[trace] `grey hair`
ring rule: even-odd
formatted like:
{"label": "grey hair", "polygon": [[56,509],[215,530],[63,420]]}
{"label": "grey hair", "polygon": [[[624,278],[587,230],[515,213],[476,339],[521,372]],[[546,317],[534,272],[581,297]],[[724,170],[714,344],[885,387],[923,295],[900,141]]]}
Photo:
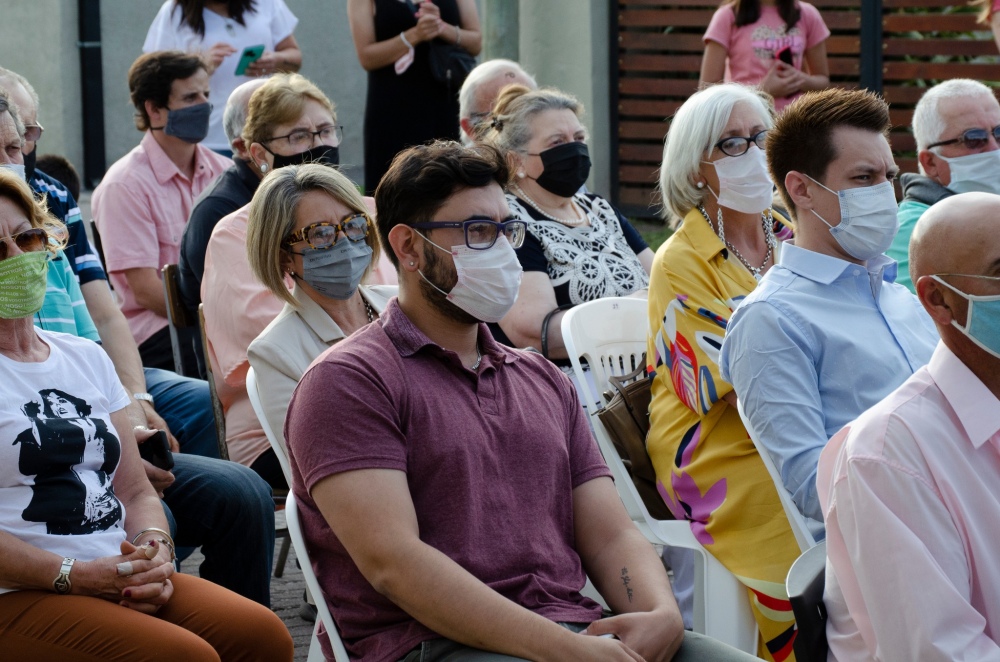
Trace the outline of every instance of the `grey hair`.
{"label": "grey hair", "polygon": [[928,89],[916,104],[912,121],[912,129],[916,142],[916,147],[918,152],[926,150],[927,146],[940,140],[946,128],[939,112],[940,102],[945,99],[975,98],[982,96],[994,97],[990,88],[978,81],[969,79],[951,79]]}
{"label": "grey hair", "polygon": [[25,77],[11,70],[1,67],[0,68],[0,83],[5,79],[9,79],[15,81],[24,87],[32,101],[36,112],[39,110],[39,99],[38,95],[33,87]]}
{"label": "grey hair", "polygon": [[256,78],[241,84],[231,93],[225,107],[223,115],[223,128],[231,148],[236,151],[233,145],[234,141],[241,138],[249,111],[249,102],[253,92],[265,83],[267,79],[263,78]]}
{"label": "grey hair", "polygon": [[570,110],[579,117],[583,111],[583,106],[575,97],[555,88],[547,87],[532,91],[523,86],[514,85],[504,89],[493,108],[494,124],[485,135],[485,139],[506,155],[512,152],[524,152],[527,144],[532,138],[531,120],[535,115],[548,110]]}
{"label": "grey hair", "polygon": [[533,87],[538,88],[534,77],[529,74],[515,61],[501,58],[486,61],[478,65],[471,71],[461,87],[459,94],[459,119],[471,118],[473,112],[487,112],[492,109],[483,109],[473,108],[476,94],[480,86],[498,74],[506,70],[515,70],[531,81]]}
{"label": "grey hair", "polygon": [[23,146],[24,140],[25,127],[19,113],[17,106],[11,101],[9,92],[4,88],[0,86],[0,113],[7,111],[10,115],[15,125],[17,134]]}
{"label": "grey hair", "polygon": [[664,217],[669,220],[672,213],[676,223],[701,202],[707,192],[695,186],[701,163],[712,150],[724,131],[734,107],[740,103],[746,103],[759,113],[762,124],[769,129],[773,127],[773,116],[762,96],[756,88],[736,83],[726,83],[712,86],[695,93],[679,108],[670,124],[665,140],[662,163],[660,169],[659,188],[664,204]]}

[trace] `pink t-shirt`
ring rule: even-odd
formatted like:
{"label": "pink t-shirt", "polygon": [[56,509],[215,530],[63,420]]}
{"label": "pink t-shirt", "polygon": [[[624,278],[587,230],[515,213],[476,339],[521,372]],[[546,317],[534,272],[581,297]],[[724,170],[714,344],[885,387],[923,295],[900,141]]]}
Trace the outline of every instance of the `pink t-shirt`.
{"label": "pink t-shirt", "polygon": [[[725,4],[716,11],[703,37],[704,41],[715,41],[727,50],[725,81],[756,85],[762,80],[775,61],[779,52],[790,47],[793,57],[793,65],[802,71],[804,52],[822,42],[831,35],[817,8],[806,2],[799,2],[800,19],[791,29],[786,31],[786,25],[775,6],[762,6],[759,19],[752,24],[736,27],[736,14],[731,4]],[[780,111],[799,95],[775,99],[776,109]]]}
{"label": "pink t-shirt", "polygon": [[110,282],[123,301],[121,308],[137,344],[141,344],[167,325],[167,319],[141,306],[129,286],[123,272],[135,268],[154,268],[158,273],[164,265],[178,263],[180,242],[194,201],[203,190],[233,162],[201,145],[197,145],[193,179],[188,179],[177,167],[156,141],[151,132],[147,132],[137,147],[113,164],[93,194],[92,212],[101,236]]}

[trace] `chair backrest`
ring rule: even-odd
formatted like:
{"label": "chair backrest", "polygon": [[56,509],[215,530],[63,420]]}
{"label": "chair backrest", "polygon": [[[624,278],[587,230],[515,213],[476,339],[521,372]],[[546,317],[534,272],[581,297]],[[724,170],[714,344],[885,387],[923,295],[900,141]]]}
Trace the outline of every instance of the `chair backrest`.
{"label": "chair backrest", "polygon": [[311,564],[297,509],[297,503],[292,493],[289,493],[285,505],[285,514],[287,526],[296,555],[299,559],[303,576],[307,587],[311,595],[315,598],[318,615],[326,630],[334,653],[335,662],[350,662],[344,646]]}
{"label": "chair backrest", "polygon": [[[607,387],[609,375],[627,375],[639,367],[646,349],[646,335],[648,327],[647,301],[636,298],[605,298],[578,305],[568,311],[562,319],[562,331],[570,361],[579,379],[583,397],[590,413],[604,406],[602,392]],[[591,389],[581,362],[581,357],[585,360],[592,375],[597,392]]]}
{"label": "chair backrest", "polygon": [[229,460],[228,446],[226,439],[225,413],[216,388],[214,374],[209,355],[209,347],[205,329],[204,304],[199,304],[198,311],[198,322],[204,355],[204,361],[207,373],[207,380],[209,384],[218,443],[220,458],[224,460]]}
{"label": "chair backrest", "polygon": [[826,662],[828,647],[826,636],[827,613],[823,599],[825,584],[826,556],[826,542],[823,541],[804,552],[793,564],[789,571],[786,581],[786,589],[795,617],[798,630],[793,646],[796,658],[800,662]]}
{"label": "chair backrest", "polygon": [[816,545],[816,541],[804,517],[792,499],[791,495],[784,485],[782,478],[767,449],[761,442],[744,410],[742,401],[738,401],[738,411],[746,429],[774,484],[786,515],[799,546],[801,552],[805,552]]}
{"label": "chair backrest", "polygon": [[180,329],[193,327],[197,322],[181,302],[179,287],[179,275],[178,264],[167,264],[161,269],[168,324],[174,360],[174,369],[177,374],[182,375],[190,374],[190,370],[196,370],[196,366],[185,366],[181,344],[183,340],[178,331]]}
{"label": "chair backrest", "polygon": [[275,433],[269,424],[263,404],[254,369],[251,365],[248,371],[246,379],[246,387],[251,404],[270,445],[274,452],[279,462],[287,483],[290,487],[292,483],[292,477],[286,449],[284,443],[282,432]]}

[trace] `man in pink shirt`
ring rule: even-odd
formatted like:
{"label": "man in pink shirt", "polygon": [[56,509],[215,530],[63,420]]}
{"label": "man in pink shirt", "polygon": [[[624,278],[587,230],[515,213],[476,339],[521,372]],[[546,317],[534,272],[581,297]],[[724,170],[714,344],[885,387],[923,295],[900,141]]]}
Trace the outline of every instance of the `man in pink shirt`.
{"label": "man in pink shirt", "polygon": [[996,544],[1000,521],[1000,243],[996,239],[1000,223],[1000,195],[971,192],[951,197],[932,206],[918,221],[910,242],[911,273],[921,302],[937,326],[941,340],[929,364],[912,375],[902,386],[836,435],[821,455],[817,483],[826,521],[828,552],[825,601],[829,615],[827,634],[832,656],[839,660],[1000,660],[1000,559]]}
{"label": "man in pink shirt", "polygon": [[111,284],[123,300],[122,309],[146,367],[173,369],[173,364],[160,271],[164,265],[178,262],[180,241],[195,198],[230,164],[229,160],[197,144],[206,136],[211,107],[208,102],[209,74],[200,58],[177,51],[146,53],[133,63],[128,76],[131,99],[136,109],[135,126],[146,133],[138,146],[111,167],[93,195],[92,208],[102,239]]}

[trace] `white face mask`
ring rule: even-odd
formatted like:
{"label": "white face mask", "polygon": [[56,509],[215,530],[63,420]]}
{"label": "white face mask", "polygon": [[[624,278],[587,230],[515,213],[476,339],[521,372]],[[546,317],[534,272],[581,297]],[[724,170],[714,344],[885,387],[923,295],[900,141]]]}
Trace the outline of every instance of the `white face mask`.
{"label": "white face mask", "polygon": [[714,164],[720,183],[720,190],[716,197],[720,206],[746,213],[760,213],[771,206],[773,194],[773,184],[768,173],[765,152],[752,144],[750,148],[745,154],[736,157],[726,156],[714,162],[703,162]]}
{"label": "white face mask", "polygon": [[859,260],[866,261],[884,253],[890,246],[899,229],[898,210],[892,182],[887,182],[869,187],[861,187],[834,191],[807,175],[805,176],[823,188],[838,196],[841,213],[840,225],[834,226],[813,210],[814,214],[830,227],[831,233],[846,253]]}
{"label": "white face mask", "polygon": [[974,192],[982,192],[1000,194],[1000,149],[984,152],[949,158],[937,155],[948,164],[952,176],[947,188],[957,193]]}
{"label": "white face mask", "polygon": [[22,181],[26,181],[26,175],[25,166],[22,164],[15,164],[11,163],[9,164],[0,164],[0,168],[8,169],[15,173]]}
{"label": "white face mask", "polygon": [[478,320],[489,323],[499,322],[515,304],[522,276],[522,269],[515,252],[505,237],[499,237],[491,248],[484,250],[472,249],[464,245],[453,246],[449,251],[423,236],[432,246],[452,255],[457,275],[457,284],[447,293],[429,280],[422,272],[418,272],[424,280],[456,306]]}

